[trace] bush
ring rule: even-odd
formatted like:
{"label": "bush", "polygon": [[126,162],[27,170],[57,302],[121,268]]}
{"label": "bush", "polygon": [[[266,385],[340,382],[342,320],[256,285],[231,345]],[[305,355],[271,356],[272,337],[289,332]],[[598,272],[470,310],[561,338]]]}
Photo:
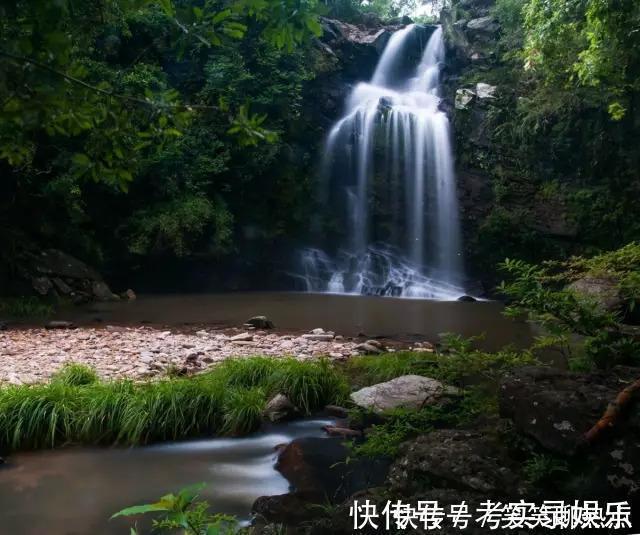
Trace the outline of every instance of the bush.
{"label": "bush", "polygon": [[[623,324],[623,320],[635,310],[640,290],[640,244],[632,243],[618,250],[601,254],[590,258],[574,257],[566,261],[550,261],[535,265],[518,260],[505,260],[501,267],[508,274],[508,280],[501,285],[501,291],[513,301],[506,311],[511,316],[527,315],[530,320],[540,323],[545,330],[544,336],[539,337],[534,348],[552,347],[561,351],[573,369],[589,369],[595,366],[602,368],[618,364],[637,364],[640,360],[640,344]],[[615,280],[624,302],[622,312],[610,312],[594,299],[573,291],[567,284],[584,277],[603,277]]]}

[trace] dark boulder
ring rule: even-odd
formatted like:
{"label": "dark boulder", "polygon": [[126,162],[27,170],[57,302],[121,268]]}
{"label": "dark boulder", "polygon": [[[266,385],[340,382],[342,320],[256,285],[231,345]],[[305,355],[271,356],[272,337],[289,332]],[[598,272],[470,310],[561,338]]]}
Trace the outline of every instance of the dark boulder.
{"label": "dark boulder", "polygon": [[22,259],[20,269],[18,270],[20,279],[28,284],[33,292],[40,296],[63,296],[79,303],[93,300],[104,301],[118,300],[120,298],[114,294],[97,271],[83,262],[57,249],[48,249],[35,253],[26,253]]}
{"label": "dark boulder", "polygon": [[272,329],[275,327],[274,323],[265,316],[261,315],[259,316],[255,316],[246,321],[244,325],[249,325],[257,329]]}
{"label": "dark boulder", "polygon": [[320,438],[308,437],[294,440],[280,454],[276,467],[291,484],[295,491],[315,496],[322,501],[328,499],[338,503],[356,492],[382,483],[386,476],[389,463],[385,460],[352,459],[347,463],[347,458],[351,457],[351,452],[339,438]]}
{"label": "dark boulder", "polygon": [[486,495],[506,494],[513,496],[522,494],[518,484],[517,466],[509,459],[508,452],[502,442],[490,435],[474,431],[443,429],[419,437],[403,445],[401,454],[390,469],[388,483],[392,491],[401,495],[412,495],[432,488],[453,488]]}
{"label": "dark boulder", "polygon": [[522,433],[534,439],[544,448],[560,455],[570,455],[576,452],[583,443],[585,434],[603,415],[609,403],[613,401],[622,388],[640,375],[640,368],[617,367],[606,373],[574,373],[546,367],[523,367],[513,372],[502,381],[500,388],[500,410],[501,416],[512,419],[516,428]]}
{"label": "dark boulder", "polygon": [[283,495],[265,496],[257,498],[252,507],[252,512],[259,520],[264,522],[291,525],[295,525],[313,520],[324,515],[323,510],[313,503],[313,499],[310,499],[302,493],[291,493]]}

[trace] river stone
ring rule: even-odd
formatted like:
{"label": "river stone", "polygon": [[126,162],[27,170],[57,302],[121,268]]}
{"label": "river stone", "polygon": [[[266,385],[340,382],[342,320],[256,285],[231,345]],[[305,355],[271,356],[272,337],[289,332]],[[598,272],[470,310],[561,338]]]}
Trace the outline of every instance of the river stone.
{"label": "river stone", "polygon": [[70,329],[75,328],[75,326],[72,322],[66,321],[50,321],[45,325],[45,329]]}
{"label": "river stone", "polygon": [[245,342],[252,341],[253,339],[253,335],[252,335],[247,332],[230,337],[232,338],[228,339],[232,342]]}
{"label": "river stone", "polygon": [[120,299],[117,295],[113,293],[105,282],[101,281],[93,281],[91,285],[92,294],[97,300],[104,301],[116,301]]}
{"label": "river stone", "polygon": [[302,335],[302,338],[312,341],[331,341],[334,339],[334,335],[326,333],[327,334],[306,334]]}
{"label": "river stone", "polygon": [[296,407],[293,404],[284,394],[279,393],[268,402],[263,412],[263,416],[272,422],[276,422],[286,420],[295,417],[297,413]]}
{"label": "river stone", "polygon": [[371,342],[367,342],[362,344],[358,344],[355,349],[364,354],[378,354],[383,353],[383,349],[377,346],[370,343]]}
{"label": "river stone", "polygon": [[263,315],[255,316],[246,321],[244,325],[249,325],[257,329],[272,329],[275,327],[273,322]]}
{"label": "river stone", "polygon": [[435,379],[414,375],[405,375],[386,382],[363,388],[351,394],[350,399],[360,407],[380,412],[398,407],[411,408],[417,408],[435,403],[444,393],[444,385]]}

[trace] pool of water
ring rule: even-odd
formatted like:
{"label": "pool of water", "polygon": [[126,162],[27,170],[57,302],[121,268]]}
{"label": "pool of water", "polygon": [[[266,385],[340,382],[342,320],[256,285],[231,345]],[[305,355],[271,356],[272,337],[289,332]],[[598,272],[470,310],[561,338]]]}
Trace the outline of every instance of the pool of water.
{"label": "pool of water", "polygon": [[435,340],[440,332],[454,332],[467,336],[486,333],[484,344],[487,349],[494,349],[509,343],[522,347],[531,341],[530,325],[505,318],[502,314],[503,306],[496,302],[464,302],[365,296],[298,293],[253,292],[251,293],[144,295],[131,302],[97,303],[62,311],[58,317],[81,323],[154,324],[176,326],[192,324],[203,324],[225,326],[240,326],[249,318],[256,315],[267,315],[280,330],[305,331],[319,327],[347,336],[358,335],[396,337],[416,335]]}
{"label": "pool of water", "polygon": [[50,451],[22,453],[10,456],[7,464],[0,468],[0,533],[20,535],[62,535],[127,534],[132,519],[109,519],[112,514],[128,506],[151,502],[163,495],[203,481],[207,485],[201,494],[211,505],[213,511],[236,515],[240,519],[249,520],[252,504],[258,496],[282,494],[289,490],[289,484],[274,468],[277,446],[303,436],[324,437],[322,426],[332,423],[328,420],[307,420],[274,426],[256,435],[244,438],[219,438],[179,442],[129,449],[69,448]]}

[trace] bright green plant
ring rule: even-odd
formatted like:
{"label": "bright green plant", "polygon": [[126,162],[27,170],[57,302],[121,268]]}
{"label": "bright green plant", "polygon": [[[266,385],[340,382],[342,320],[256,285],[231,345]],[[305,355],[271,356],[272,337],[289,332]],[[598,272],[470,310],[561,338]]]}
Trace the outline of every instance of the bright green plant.
{"label": "bright green plant", "polygon": [[[501,285],[501,291],[514,300],[505,312],[512,316],[527,315],[529,319],[539,323],[545,328],[545,334],[537,339],[536,348],[552,347],[561,351],[575,368],[588,369],[592,364],[602,367],[610,366],[616,363],[637,361],[640,345],[621,325],[621,314],[608,311],[595,299],[579,293],[567,287],[570,282],[586,276],[611,278],[616,280],[622,296],[626,298],[625,306],[629,311],[634,309],[638,292],[638,283],[637,271],[640,266],[640,247],[636,244],[631,244],[618,250],[588,258],[575,257],[563,262],[547,262],[540,265],[533,265],[517,260],[506,260],[501,266],[510,278]],[[581,336],[580,341],[576,341],[575,335]]]}
{"label": "bright green plant", "polygon": [[264,391],[258,387],[253,388],[232,390],[226,395],[225,404],[224,429],[227,434],[236,435],[240,435],[250,433],[259,427],[264,409],[267,401]]}
{"label": "bright green plant", "polygon": [[89,366],[77,363],[65,363],[62,368],[52,375],[51,382],[68,386],[82,386],[94,384],[99,380],[97,373]]}
{"label": "bright green plant", "polygon": [[[182,489],[176,494],[167,494],[154,503],[129,507],[114,514],[111,518],[126,517],[148,514],[154,514],[153,527],[154,531],[159,532],[175,533],[177,529],[183,535],[219,535],[235,533],[237,529],[237,520],[233,517],[221,514],[210,514],[207,501],[199,500],[199,492],[207,485],[203,483]],[[137,535],[141,532],[132,526],[131,535]]]}
{"label": "bright green plant", "polygon": [[213,434],[238,434],[253,431],[259,424],[267,397],[282,392],[305,414],[329,404],[342,402],[348,392],[345,378],[327,362],[300,362],[293,359],[268,359],[259,357],[227,361],[208,372],[191,377],[168,378],[142,383],[125,380],[94,382],[92,373],[84,367],[73,366],[66,368],[49,384],[0,387],[0,447],[12,449],[32,449],[53,447],[69,443],[134,445]]}

